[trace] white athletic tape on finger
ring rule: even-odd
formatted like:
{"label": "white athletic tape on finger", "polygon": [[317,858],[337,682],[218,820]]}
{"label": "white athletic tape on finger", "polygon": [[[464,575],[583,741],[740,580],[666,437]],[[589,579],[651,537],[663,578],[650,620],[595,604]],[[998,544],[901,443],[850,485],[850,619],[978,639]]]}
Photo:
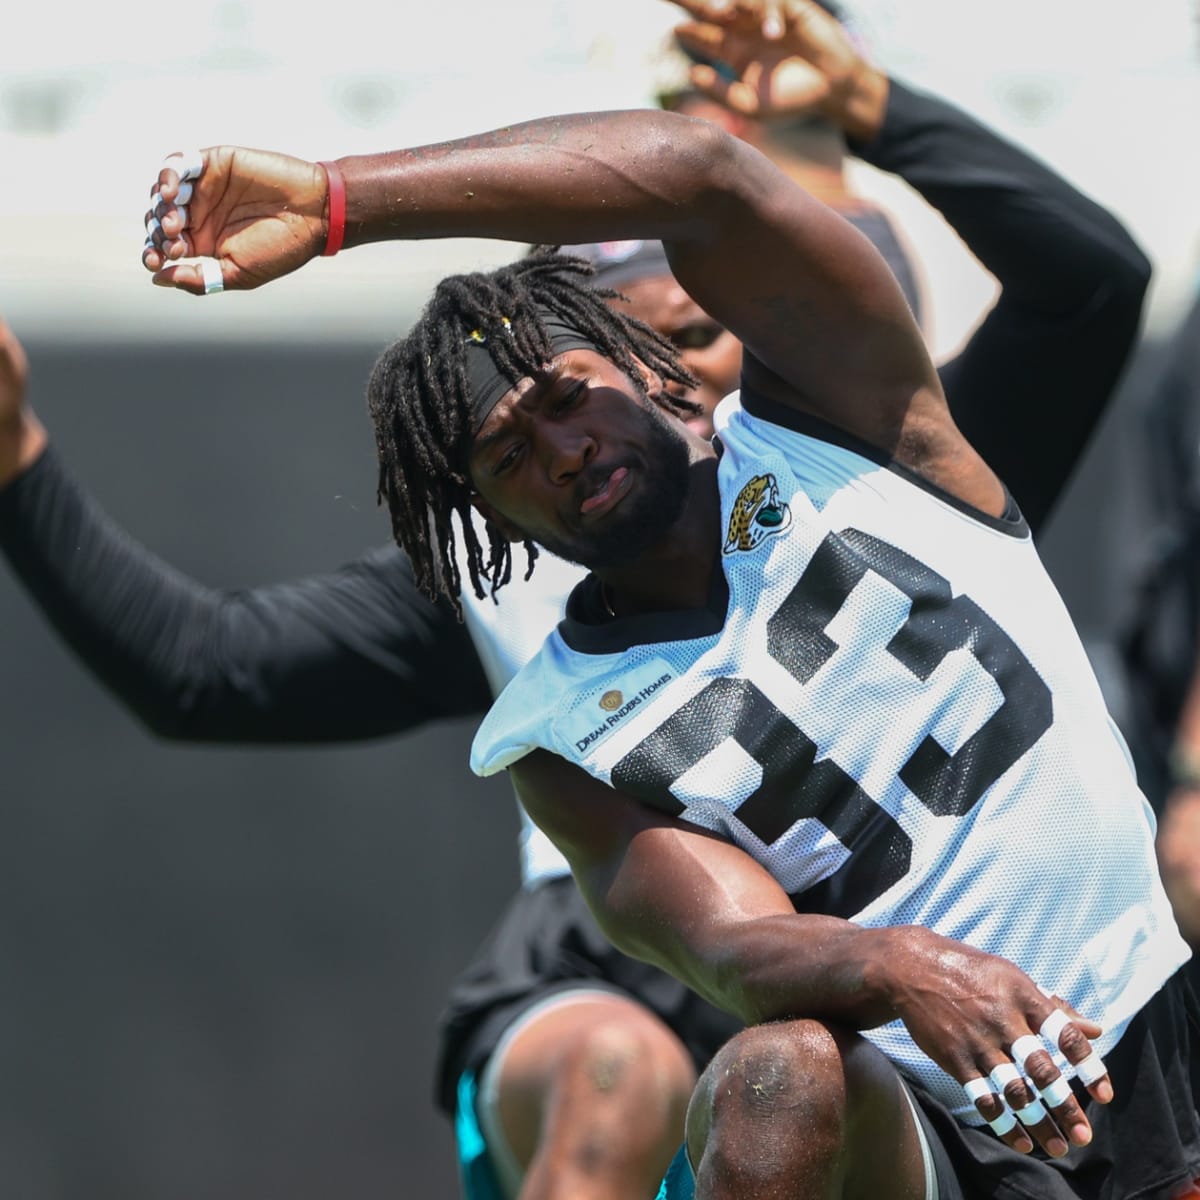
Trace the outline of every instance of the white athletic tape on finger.
{"label": "white athletic tape on finger", "polygon": [[181,229],[186,228],[188,221],[188,210],[186,206],[182,205],[177,205],[176,212],[181,222]]}
{"label": "white athletic tape on finger", "polygon": [[191,179],[197,179],[202,175],[204,168],[204,162],[203,157],[199,150],[173,154],[164,159],[159,170],[171,169],[175,171],[182,182]]}
{"label": "white athletic tape on finger", "polygon": [[148,240],[151,240],[155,234],[161,230],[161,225],[157,218],[151,216],[146,222],[146,235]]}
{"label": "white athletic tape on finger", "polygon": [[1002,1137],[1010,1132],[1017,1124],[1017,1120],[1011,1109],[1007,1109],[997,1118],[988,1122],[990,1126],[997,1135]]}
{"label": "white athletic tape on finger", "polygon": [[1014,1082],[1024,1082],[1022,1074],[1012,1062],[1004,1062],[994,1067],[989,1076],[996,1092],[1003,1095],[1006,1084]]}
{"label": "white athletic tape on finger", "polygon": [[152,214],[162,202],[162,198],[159,190],[155,189],[152,193],[150,199],[150,209]]}
{"label": "white athletic tape on finger", "polygon": [[990,1080],[985,1077],[979,1077],[963,1083],[963,1090],[971,1104],[976,1104],[980,1099],[989,1098],[995,1095],[994,1089]]}
{"label": "white athletic tape on finger", "polygon": [[206,258],[202,260],[201,266],[204,284],[204,295],[221,293],[224,289],[223,276],[219,260],[211,258]]}
{"label": "white athletic tape on finger", "polygon": [[174,203],[179,206],[184,206],[189,202],[193,194],[193,184],[190,182],[182,182],[179,187]]}
{"label": "white athletic tape on finger", "polygon": [[1045,1104],[1052,1108],[1058,1107],[1071,1097],[1072,1092],[1069,1080],[1064,1075],[1060,1075],[1043,1088],[1039,1089],[1040,1096]]}
{"label": "white athletic tape on finger", "polygon": [[1107,1068],[1097,1052],[1093,1051],[1088,1057],[1075,1065],[1075,1073],[1085,1086],[1090,1085],[1106,1075]]}
{"label": "white athletic tape on finger", "polygon": [[1072,1020],[1062,1009],[1055,1009],[1042,1024],[1039,1031],[1041,1037],[1050,1044],[1056,1050],[1060,1050],[1059,1039],[1063,1030]]}
{"label": "white athletic tape on finger", "polygon": [[1031,1054],[1045,1051],[1045,1045],[1041,1037],[1029,1034],[1018,1037],[1012,1044],[1011,1052],[1013,1059],[1024,1074],[1029,1075],[1026,1066],[1026,1061]]}
{"label": "white athletic tape on finger", "polygon": [[1039,1100],[1035,1100],[1023,1108],[1015,1110],[1014,1116],[1025,1126],[1036,1125],[1045,1119],[1047,1114],[1043,1103]]}

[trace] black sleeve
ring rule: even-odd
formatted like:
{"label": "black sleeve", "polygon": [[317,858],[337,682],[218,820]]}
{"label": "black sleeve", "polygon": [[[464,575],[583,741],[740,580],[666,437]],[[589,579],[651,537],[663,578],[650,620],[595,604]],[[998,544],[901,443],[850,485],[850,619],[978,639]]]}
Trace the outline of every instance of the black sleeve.
{"label": "black sleeve", "polygon": [[943,384],[957,425],[1004,480],[1035,531],[1051,510],[1104,411],[1135,344],[1151,270],[1148,260],[1118,220],[1035,159],[948,103],[892,80],[885,126],[873,143],[851,147],[864,161],[901,177],[938,210],[999,283],[1001,296],[959,356],[941,368]]}
{"label": "black sleeve", "polygon": [[469,637],[448,606],[434,604],[418,591],[407,560],[396,547],[381,548],[329,575],[233,592],[208,589],[155,557],[114,524],[70,477],[52,446],[28,471],[0,492],[0,550],[50,621],[83,662],[153,733],[173,739],[251,743],[331,742],[364,739],[405,730],[430,719],[485,711],[491,696]]}

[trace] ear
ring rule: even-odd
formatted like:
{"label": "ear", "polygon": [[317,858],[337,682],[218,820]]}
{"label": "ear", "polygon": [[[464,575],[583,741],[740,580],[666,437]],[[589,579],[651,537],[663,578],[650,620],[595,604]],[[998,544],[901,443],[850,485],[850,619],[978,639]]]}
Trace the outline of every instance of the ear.
{"label": "ear", "polygon": [[486,521],[500,532],[501,536],[511,543],[519,543],[527,540],[526,535],[511,521],[502,515],[483,497],[477,493],[471,496],[471,504],[475,509]]}
{"label": "ear", "polygon": [[650,399],[658,402],[664,390],[664,382],[661,376],[635,356],[634,361]]}

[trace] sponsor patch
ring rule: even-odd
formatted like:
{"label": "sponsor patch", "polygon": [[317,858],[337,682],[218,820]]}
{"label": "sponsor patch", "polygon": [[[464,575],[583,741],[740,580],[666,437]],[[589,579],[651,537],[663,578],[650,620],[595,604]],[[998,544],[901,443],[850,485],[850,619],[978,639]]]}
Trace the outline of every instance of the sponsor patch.
{"label": "sponsor patch", "polygon": [[592,748],[635,714],[641,712],[675,676],[675,672],[663,659],[655,659],[609,680],[602,686],[589,691],[581,703],[574,706],[558,723],[558,733],[572,745],[576,754],[586,758]]}

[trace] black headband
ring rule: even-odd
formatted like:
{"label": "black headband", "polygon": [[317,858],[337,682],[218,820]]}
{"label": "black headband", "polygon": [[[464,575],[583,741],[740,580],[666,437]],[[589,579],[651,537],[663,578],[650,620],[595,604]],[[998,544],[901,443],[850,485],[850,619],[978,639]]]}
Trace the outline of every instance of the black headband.
{"label": "black headband", "polygon": [[[491,332],[476,329],[467,334],[465,339],[467,346],[466,367],[469,389],[469,397],[474,419],[474,428],[478,430],[497,403],[516,383],[499,369],[486,346],[490,337],[512,337],[510,321],[504,317],[502,326]],[[537,309],[537,316],[545,331],[553,357],[572,349],[587,349],[601,353],[595,343],[567,324],[555,314],[545,309]]]}
{"label": "black headband", "polygon": [[560,246],[561,254],[586,258],[593,266],[592,282],[596,286],[618,289],[625,285],[637,282],[647,278],[673,277],[662,242],[655,240],[624,240]]}

